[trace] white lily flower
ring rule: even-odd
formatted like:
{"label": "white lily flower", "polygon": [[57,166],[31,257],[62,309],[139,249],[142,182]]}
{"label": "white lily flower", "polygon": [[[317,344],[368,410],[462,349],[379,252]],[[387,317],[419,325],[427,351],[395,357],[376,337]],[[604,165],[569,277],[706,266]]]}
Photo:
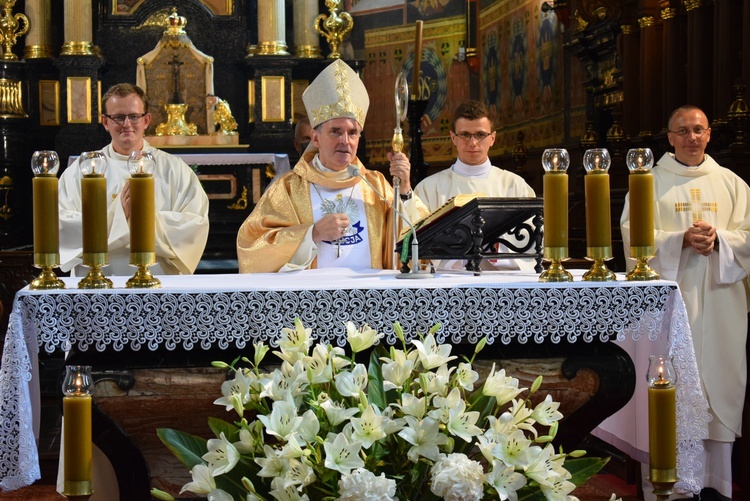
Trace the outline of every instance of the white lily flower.
{"label": "white lily flower", "polygon": [[381,333],[380,334],[374,329],[370,328],[368,324],[365,324],[358,328],[353,322],[349,321],[346,324],[347,339],[353,353],[359,353],[371,347],[385,335]]}
{"label": "white lily flower", "polygon": [[273,405],[272,411],[270,415],[258,415],[257,419],[263,423],[266,432],[272,435],[277,436],[284,440],[288,440],[291,435],[296,432],[304,418],[297,416],[297,407],[290,396],[286,400],[276,401]]}
{"label": "white lily flower", "polygon": [[441,365],[436,372],[429,372],[425,374],[427,382],[427,393],[431,395],[437,395],[444,396],[448,390],[450,382],[450,376],[454,369],[450,368],[446,365]]}
{"label": "white lily flower", "polygon": [[233,379],[223,382],[221,386],[222,396],[213,402],[213,404],[225,406],[226,411],[234,410],[242,418],[244,411],[244,405],[250,401],[250,379],[241,371],[236,371]]}
{"label": "white lily flower", "polygon": [[462,399],[456,406],[450,409],[448,422],[446,428],[451,434],[459,437],[468,443],[472,442],[472,437],[482,434],[482,429],[475,425],[481,413],[475,411],[466,412],[466,404]]}
{"label": "white lily flower", "polygon": [[451,349],[451,345],[438,345],[433,334],[428,334],[424,339],[424,341],[412,340],[412,343],[416,346],[420,362],[425,370],[431,370],[457,358],[456,356],[450,356]]}
{"label": "white lily flower", "polygon": [[540,487],[547,500],[552,501],[568,501],[568,496],[575,488],[575,484],[569,481],[570,475],[569,472],[567,476],[555,475],[551,475],[545,483],[540,483]]}
{"label": "white lily flower", "polygon": [[414,368],[414,361],[407,358],[401,350],[395,350],[396,358],[393,360],[386,358],[380,359],[384,362],[381,366],[383,377],[383,386],[386,391],[402,387],[411,376]]}
{"label": "white lily flower", "polygon": [[289,468],[289,460],[282,458],[278,455],[278,451],[265,444],[263,457],[256,457],[254,461],[262,468],[257,474],[260,477],[280,478],[284,476]]}
{"label": "white lily flower", "polygon": [[487,416],[488,424],[489,424],[485,432],[485,436],[495,441],[501,436],[506,435],[511,432],[516,430],[517,428],[514,422],[513,415],[509,412],[505,411],[498,419],[494,416]]}
{"label": "white lily flower", "polygon": [[384,419],[371,403],[365,410],[359,418],[354,417],[350,419],[353,429],[352,438],[362,443],[362,448],[369,449],[373,443],[385,437],[384,426]]}
{"label": "white lily flower", "polygon": [[245,428],[241,428],[239,434],[239,441],[232,443],[240,454],[248,454],[256,451],[256,442],[252,434],[249,430]]}
{"label": "white lily flower", "polygon": [[307,371],[306,378],[311,384],[321,384],[330,382],[333,377],[333,371],[328,356],[329,356],[328,349],[325,345],[317,344],[312,352],[312,356],[304,356],[302,360]]}
{"label": "white lily flower", "polygon": [[234,501],[233,497],[227,492],[220,489],[216,489],[208,493],[207,497],[207,501]]}
{"label": "white lily flower", "polygon": [[422,419],[424,416],[427,408],[426,403],[426,398],[424,397],[419,398],[410,393],[402,393],[401,398],[401,404],[398,406],[405,416],[412,416],[418,419]]}
{"label": "white lily flower", "polygon": [[463,362],[458,365],[456,372],[456,379],[459,385],[467,391],[473,391],[474,387],[474,383],[478,380],[479,376],[477,372],[473,370],[471,364]]}
{"label": "white lily flower", "polygon": [[290,462],[290,466],[286,473],[285,479],[288,484],[297,486],[298,490],[305,486],[309,485],[315,481],[316,477],[313,468],[305,461],[300,461],[293,458]]}
{"label": "white lily flower", "polygon": [[542,450],[537,446],[531,446],[531,441],[525,437],[524,433],[520,430],[515,430],[509,434],[498,436],[497,439],[498,444],[493,451],[494,458],[500,459],[507,465],[524,468],[531,462],[531,458],[537,454]]}
{"label": "white lily flower", "polygon": [[193,467],[190,472],[193,480],[182,487],[180,494],[181,494],[187,491],[197,494],[207,494],[217,488],[214,478],[208,466],[203,464],[198,464]]}
{"label": "white lily flower", "polygon": [[317,435],[320,430],[320,423],[315,412],[309,408],[302,416],[302,420],[297,430],[300,437],[308,443],[314,442]]}
{"label": "white lily flower", "polygon": [[429,412],[428,415],[442,423],[448,423],[450,416],[450,410],[458,405],[463,401],[459,390],[455,387],[446,397],[436,396],[433,399],[433,405],[435,409]]}
{"label": "white lily flower", "polygon": [[545,426],[551,426],[553,422],[559,421],[564,416],[557,410],[559,407],[559,402],[554,402],[550,394],[547,394],[544,401],[540,402],[534,409],[531,416],[535,421]]}
{"label": "white lily flower", "polygon": [[271,485],[271,489],[269,493],[272,496],[278,501],[309,501],[309,497],[306,495],[300,495],[295,485],[288,484],[284,478],[278,477],[272,480]]}
{"label": "white lily flower", "polygon": [[518,501],[517,490],[526,485],[526,478],[522,473],[515,472],[514,468],[506,465],[501,461],[495,460],[492,463],[492,468],[490,472],[485,475],[485,481],[494,487],[498,494],[501,501],[509,500],[510,501]]}
{"label": "white lily flower", "polygon": [[232,443],[228,442],[223,432],[218,439],[209,439],[207,443],[208,452],[201,457],[208,463],[212,473],[214,476],[221,475],[233,469],[239,461],[240,454]]}
{"label": "white lily flower", "polygon": [[337,390],[342,396],[349,397],[359,398],[360,392],[366,388],[368,380],[367,370],[363,364],[357,364],[351,372],[342,372],[336,375],[335,380],[335,385]]}
{"label": "white lily flower", "polygon": [[428,417],[418,421],[418,420],[410,416],[406,418],[408,426],[400,431],[398,435],[412,445],[407,454],[409,460],[416,463],[420,456],[436,461],[440,452],[439,446],[446,445],[450,442],[449,438],[440,432],[439,423],[435,420]]}
{"label": "white lily flower", "polygon": [[329,399],[323,402],[321,406],[326,414],[327,419],[332,426],[336,426],[356,415],[359,411],[357,407],[350,408],[346,408],[343,403],[335,401]]}
{"label": "white lily flower", "polygon": [[278,457],[285,459],[294,459],[306,456],[310,451],[302,448],[294,435],[290,435],[288,440],[281,448],[277,453]]}
{"label": "white lily flower", "polygon": [[554,453],[553,447],[549,443],[545,448],[531,447],[530,452],[531,461],[524,468],[526,476],[542,484],[549,483],[553,481],[549,478],[556,475],[551,457]]}
{"label": "white lily flower", "polygon": [[326,456],[325,461],[325,467],[335,470],[343,474],[348,474],[354,469],[364,467],[364,462],[360,456],[360,453],[362,444],[357,441],[350,442],[343,433],[330,435],[324,442],[324,448]]}
{"label": "white lily flower", "polygon": [[509,402],[519,394],[527,388],[518,388],[518,379],[505,376],[505,370],[503,369],[496,373],[495,370],[495,364],[493,363],[492,369],[483,386],[482,391],[483,395],[495,397],[499,406],[504,405]]}

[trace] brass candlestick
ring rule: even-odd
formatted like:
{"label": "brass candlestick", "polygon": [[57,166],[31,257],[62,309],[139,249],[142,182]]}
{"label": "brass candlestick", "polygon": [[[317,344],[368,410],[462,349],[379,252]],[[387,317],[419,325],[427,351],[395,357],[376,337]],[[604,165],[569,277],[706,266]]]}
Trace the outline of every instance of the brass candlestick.
{"label": "brass candlestick", "polygon": [[586,172],[585,181],[585,195],[587,250],[587,258],[594,261],[592,267],[581,277],[585,281],[616,281],[616,275],[606,267],[605,260],[612,258],[611,234],[610,187],[608,170],[611,164],[611,160],[608,150],[603,148],[593,148],[586,151],[583,158],[583,165]]}
{"label": "brass candlestick", "polygon": [[654,256],[653,247],[650,246],[646,247],[631,247],[631,256],[637,260],[636,265],[631,271],[626,274],[626,280],[633,281],[659,280],[660,278],[659,274],[649,266],[648,261]]}
{"label": "brass candlestick", "polygon": [[58,278],[52,269],[60,263],[59,246],[59,219],[58,196],[58,180],[56,176],[59,166],[59,156],[54,150],[35,151],[30,162],[34,177],[32,181],[33,201],[34,265],[42,269],[40,275],[30,283],[30,290],[40,290],[61,289],[65,288],[63,281]]}
{"label": "brass candlestick", "polygon": [[587,251],[588,259],[594,260],[590,269],[583,275],[582,280],[587,281],[616,281],[616,274],[607,268],[605,261],[612,258],[612,249],[610,245],[609,247],[587,247]]}
{"label": "brass candlestick", "polygon": [[568,179],[567,171],[571,161],[567,150],[559,147],[544,150],[541,161],[545,172],[543,179],[544,183],[544,201],[543,214],[545,227],[543,256],[550,261],[547,271],[540,273],[539,282],[568,282],[573,281],[572,275],[563,268],[562,261],[568,258]]}
{"label": "brass candlestick", "polygon": [[[0,0],[0,5],[3,11],[3,15],[0,19],[0,38],[3,48],[3,53],[0,59],[7,61],[14,61],[19,58],[12,52],[12,48],[15,44],[18,38],[27,34],[29,30],[30,26],[28,17],[21,13],[12,14],[12,10],[17,0]],[[19,28],[21,22],[23,26]]]}
{"label": "brass candlestick", "polygon": [[101,268],[109,263],[107,253],[83,253],[83,264],[90,268],[86,276],[78,284],[78,289],[109,289],[113,287],[113,282],[102,273]]}
{"label": "brass candlestick", "polygon": [[340,58],[339,47],[343,42],[346,35],[352,30],[354,22],[352,16],[346,12],[337,13],[341,8],[341,0],[326,0],[324,5],[330,10],[330,15],[321,14],[316,17],[314,24],[316,32],[323,36],[331,48],[331,52],[328,56],[329,59],[336,59]]}
{"label": "brass candlestick", "polygon": [[159,279],[153,276],[149,270],[148,267],[156,263],[155,252],[130,253],[130,264],[137,266],[137,272],[126,283],[126,288],[157,288],[161,287],[161,283]]}
{"label": "brass candlestick", "polygon": [[562,261],[567,258],[568,248],[556,248],[544,247],[544,258],[549,260],[549,265],[547,269],[540,274],[539,281],[542,282],[569,282],[573,281],[573,275],[563,268]]}

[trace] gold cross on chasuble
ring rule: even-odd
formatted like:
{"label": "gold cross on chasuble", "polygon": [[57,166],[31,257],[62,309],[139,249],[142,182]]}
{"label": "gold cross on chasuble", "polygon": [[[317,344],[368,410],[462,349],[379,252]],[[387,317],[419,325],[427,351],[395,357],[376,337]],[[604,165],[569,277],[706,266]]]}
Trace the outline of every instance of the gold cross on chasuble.
{"label": "gold cross on chasuble", "polygon": [[700,189],[691,189],[690,192],[691,202],[675,202],[675,212],[685,212],[689,211],[692,212],[693,222],[703,220],[703,212],[718,212],[717,202],[701,202],[701,194]]}

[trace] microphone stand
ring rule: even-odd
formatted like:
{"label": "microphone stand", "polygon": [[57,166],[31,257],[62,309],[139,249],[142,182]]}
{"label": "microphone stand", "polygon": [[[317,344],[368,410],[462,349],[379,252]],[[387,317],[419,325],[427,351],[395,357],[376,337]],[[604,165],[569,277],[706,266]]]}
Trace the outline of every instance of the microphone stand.
{"label": "microphone stand", "polygon": [[[413,279],[434,278],[434,274],[427,272],[419,272],[418,242],[416,230],[411,221],[400,212],[392,202],[391,202],[372,185],[365,177],[361,175],[360,169],[353,165],[349,165],[347,169],[350,176],[354,177],[358,177],[363,181],[383,200],[390,205],[396,215],[406,222],[412,232],[411,252],[412,264],[411,272],[397,274],[395,278],[408,279]],[[394,241],[394,247],[396,242]]]}

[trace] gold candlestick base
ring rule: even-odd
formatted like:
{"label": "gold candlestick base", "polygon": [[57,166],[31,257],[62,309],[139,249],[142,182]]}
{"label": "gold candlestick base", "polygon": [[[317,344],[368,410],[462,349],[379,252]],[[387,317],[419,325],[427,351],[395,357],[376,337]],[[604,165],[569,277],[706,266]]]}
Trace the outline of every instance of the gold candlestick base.
{"label": "gold candlestick base", "polygon": [[88,500],[93,493],[92,485],[92,481],[70,481],[67,480],[64,482],[63,495],[71,500],[82,501]]}
{"label": "gold candlestick base", "polygon": [[30,290],[45,290],[64,289],[65,285],[63,281],[57,277],[53,270],[53,265],[42,264],[42,265],[37,264],[36,266],[40,266],[42,270],[39,276],[32,281],[29,286]]}
{"label": "gold candlestick base", "polygon": [[130,254],[130,264],[137,266],[137,270],[134,276],[129,279],[126,283],[126,288],[157,288],[161,287],[161,282],[151,274],[148,267],[156,263],[155,252],[139,252]]}
{"label": "gold candlestick base", "polygon": [[108,263],[108,253],[83,253],[83,264],[90,268],[88,274],[78,284],[78,289],[108,289],[113,287],[112,281],[103,275],[101,268]]}
{"label": "gold candlestick base", "polygon": [[551,258],[548,269],[541,273],[539,279],[540,282],[569,282],[573,281],[572,275],[564,269],[561,259]]}
{"label": "gold candlestick base", "polygon": [[666,501],[672,493],[672,489],[678,478],[676,469],[663,470],[657,469],[649,468],[649,480],[652,484],[654,488],[653,492],[656,496],[658,501]]}
{"label": "gold candlestick base", "polygon": [[616,281],[616,274],[607,268],[605,261],[612,258],[612,251],[611,246],[603,246],[601,247],[587,247],[588,259],[593,260],[593,263],[590,269],[583,275],[582,280],[587,281],[597,281],[601,282],[606,281]]}
{"label": "gold candlestick base", "polygon": [[631,271],[626,274],[626,280],[631,281],[640,281],[659,280],[660,276],[648,265],[648,261],[652,256],[644,256],[642,257],[637,257],[637,262],[635,267]]}

